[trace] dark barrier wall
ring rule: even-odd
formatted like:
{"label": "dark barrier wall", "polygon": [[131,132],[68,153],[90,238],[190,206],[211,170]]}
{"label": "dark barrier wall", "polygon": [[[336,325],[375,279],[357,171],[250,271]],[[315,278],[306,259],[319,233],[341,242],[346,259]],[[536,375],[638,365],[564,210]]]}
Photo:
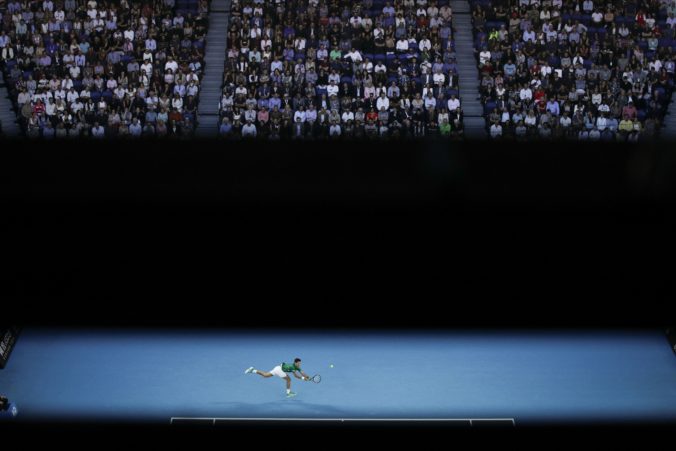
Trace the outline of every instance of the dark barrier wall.
{"label": "dark barrier wall", "polygon": [[671,326],[673,327],[668,328],[666,332],[667,333],[667,337],[671,346],[671,347],[675,354],[676,354],[676,326]]}
{"label": "dark barrier wall", "polygon": [[3,369],[9,359],[12,350],[15,344],[17,338],[19,334],[20,328],[15,326],[10,327],[0,327],[0,369]]}

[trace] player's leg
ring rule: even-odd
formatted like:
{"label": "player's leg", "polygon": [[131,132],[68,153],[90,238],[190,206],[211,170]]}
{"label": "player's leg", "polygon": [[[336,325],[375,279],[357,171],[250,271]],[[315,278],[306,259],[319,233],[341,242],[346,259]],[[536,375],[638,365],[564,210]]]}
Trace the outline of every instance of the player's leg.
{"label": "player's leg", "polygon": [[258,374],[266,378],[271,377],[272,377],[273,374],[272,373],[259,370],[257,370],[253,367],[249,367],[245,372],[245,374],[253,373]]}
{"label": "player's leg", "polygon": [[292,392],[290,388],[291,386],[291,380],[289,376],[287,374],[285,378],[286,380],[286,389],[287,397],[291,397],[296,395],[296,393]]}

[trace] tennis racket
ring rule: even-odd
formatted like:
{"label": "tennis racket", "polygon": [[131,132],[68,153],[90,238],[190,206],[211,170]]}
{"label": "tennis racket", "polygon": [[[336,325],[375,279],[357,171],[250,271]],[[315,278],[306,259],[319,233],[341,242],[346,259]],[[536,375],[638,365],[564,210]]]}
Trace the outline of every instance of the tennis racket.
{"label": "tennis racket", "polygon": [[321,379],[321,376],[318,374],[317,374],[307,380],[316,383],[320,383]]}

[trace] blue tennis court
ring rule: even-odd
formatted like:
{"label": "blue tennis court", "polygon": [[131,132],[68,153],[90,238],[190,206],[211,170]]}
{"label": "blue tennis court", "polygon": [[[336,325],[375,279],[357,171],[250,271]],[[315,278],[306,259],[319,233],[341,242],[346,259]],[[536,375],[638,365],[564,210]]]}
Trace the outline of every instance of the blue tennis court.
{"label": "blue tennis court", "polygon": [[[18,405],[21,419],[105,420],[120,419],[169,423],[170,417],[258,418],[514,418],[517,424],[541,421],[623,421],[659,420],[676,421],[676,359],[662,331],[554,332],[550,331],[421,333],[314,333],[292,334],[281,332],[239,333],[180,331],[84,330],[79,331],[24,329],[5,370],[0,371],[0,390]],[[291,362],[294,357],[302,358],[304,372],[323,376],[320,384],[292,379],[296,397],[286,399],[284,381],[276,376],[268,379],[243,372],[250,365],[267,372],[283,361]]]}

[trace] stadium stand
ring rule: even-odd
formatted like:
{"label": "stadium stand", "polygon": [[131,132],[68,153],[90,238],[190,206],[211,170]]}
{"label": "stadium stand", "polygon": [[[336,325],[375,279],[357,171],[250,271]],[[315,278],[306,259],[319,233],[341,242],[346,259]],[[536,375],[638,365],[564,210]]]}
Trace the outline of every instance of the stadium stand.
{"label": "stadium stand", "polygon": [[0,0],[0,130],[5,136],[54,137],[222,136],[234,139],[256,137],[273,139],[422,137],[548,139],[558,138],[631,142],[659,137],[676,138],[676,116],[673,105],[676,38],[676,0],[298,0]]}
{"label": "stadium stand", "polygon": [[656,137],[668,108],[674,85],[674,51],[676,44],[674,33],[676,1],[672,0],[625,1],[573,0],[471,0],[476,56],[480,74],[480,90],[488,130],[492,138],[512,136],[518,139],[541,138],[567,138],[583,140],[634,141]]}
{"label": "stadium stand", "polygon": [[271,139],[424,137],[437,136],[459,137],[463,136],[463,114],[460,106],[456,56],[451,23],[452,11],[448,0],[361,0],[298,0],[284,1],[243,0],[232,1],[220,112],[221,120],[219,135],[231,138],[267,138]]}
{"label": "stadium stand", "polygon": [[90,136],[96,138],[123,136],[191,136],[194,130],[207,26],[208,0],[146,0],[142,1],[60,0],[29,1],[9,0],[0,3],[1,22],[0,39],[2,67],[22,130],[28,137],[77,137]]}

